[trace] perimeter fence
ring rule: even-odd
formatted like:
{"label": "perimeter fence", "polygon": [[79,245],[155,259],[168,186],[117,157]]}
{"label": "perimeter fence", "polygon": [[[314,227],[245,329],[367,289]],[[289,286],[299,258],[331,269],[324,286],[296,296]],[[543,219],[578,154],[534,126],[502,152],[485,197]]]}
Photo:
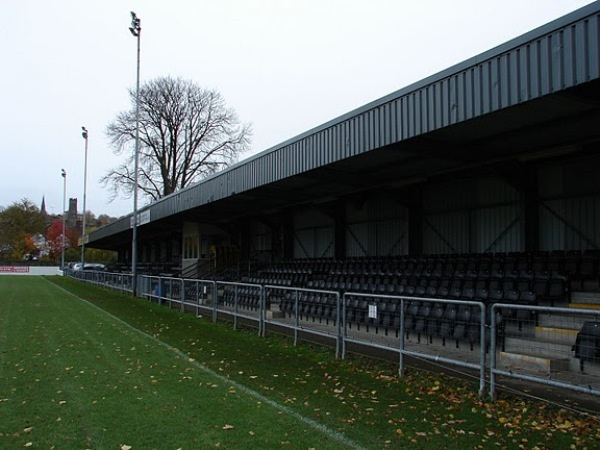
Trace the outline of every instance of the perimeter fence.
{"label": "perimeter fence", "polygon": [[[489,303],[446,298],[419,297],[358,292],[344,292],[275,285],[151,276],[138,276],[137,296],[186,312],[210,316],[212,321],[223,320],[231,321],[236,329],[241,321],[257,327],[259,336],[264,336],[269,331],[282,331],[292,335],[295,345],[302,339],[334,346],[337,358],[345,358],[350,344],[397,352],[400,377],[404,374],[406,356],[469,370],[479,380],[479,395],[483,396],[488,383],[490,396],[495,399],[499,378],[514,378],[600,396],[600,309],[535,306],[528,304]],[[85,271],[68,273],[79,280],[122,292],[132,293],[132,276],[128,274]]]}

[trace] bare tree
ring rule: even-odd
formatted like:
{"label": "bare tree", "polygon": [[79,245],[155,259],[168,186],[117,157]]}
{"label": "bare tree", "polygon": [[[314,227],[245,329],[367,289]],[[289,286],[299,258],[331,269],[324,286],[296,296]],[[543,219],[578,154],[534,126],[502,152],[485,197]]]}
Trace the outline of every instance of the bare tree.
{"label": "bare tree", "polygon": [[[140,194],[152,200],[156,200],[185,187],[236,162],[239,156],[250,148],[251,125],[240,123],[234,110],[227,107],[222,96],[216,91],[203,89],[191,81],[168,77],[162,77],[148,82],[140,88],[140,139],[138,184]],[[135,91],[129,90],[133,109],[119,113],[116,119],[108,125],[106,132],[116,155],[126,155],[125,161],[118,167],[109,171],[100,181],[111,190],[113,200],[120,194],[130,198],[134,187],[134,163],[136,122],[135,117]]]}

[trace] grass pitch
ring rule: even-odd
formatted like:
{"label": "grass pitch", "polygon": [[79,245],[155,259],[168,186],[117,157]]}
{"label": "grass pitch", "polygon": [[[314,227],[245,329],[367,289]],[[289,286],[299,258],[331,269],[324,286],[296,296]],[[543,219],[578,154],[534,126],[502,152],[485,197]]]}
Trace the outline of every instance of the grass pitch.
{"label": "grass pitch", "polygon": [[225,324],[215,324],[150,303],[63,278],[1,276],[0,281],[0,449],[32,448],[105,449],[292,449],[501,448],[596,448],[600,439],[598,418],[515,398],[504,398],[493,404],[478,400],[475,385],[415,370],[399,380],[394,366],[363,359],[337,361],[329,350],[305,346],[293,347],[291,341],[282,337],[258,338],[254,331],[235,331]]}

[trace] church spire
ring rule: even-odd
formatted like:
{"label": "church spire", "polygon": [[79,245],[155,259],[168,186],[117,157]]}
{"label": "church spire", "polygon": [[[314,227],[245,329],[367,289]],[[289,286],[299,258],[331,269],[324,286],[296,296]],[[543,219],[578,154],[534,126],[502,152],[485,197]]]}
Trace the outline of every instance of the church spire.
{"label": "church spire", "polygon": [[45,202],[45,196],[43,196],[40,210],[43,215],[47,215],[46,207]]}

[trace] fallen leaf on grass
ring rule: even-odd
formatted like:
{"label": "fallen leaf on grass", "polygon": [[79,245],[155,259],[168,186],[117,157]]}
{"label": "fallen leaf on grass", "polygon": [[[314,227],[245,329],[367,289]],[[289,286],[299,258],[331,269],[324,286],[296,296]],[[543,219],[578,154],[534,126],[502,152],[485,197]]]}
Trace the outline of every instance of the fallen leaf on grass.
{"label": "fallen leaf on grass", "polygon": [[225,430],[229,430],[234,429],[234,426],[232,425],[231,425],[228,424],[224,425],[222,429]]}

